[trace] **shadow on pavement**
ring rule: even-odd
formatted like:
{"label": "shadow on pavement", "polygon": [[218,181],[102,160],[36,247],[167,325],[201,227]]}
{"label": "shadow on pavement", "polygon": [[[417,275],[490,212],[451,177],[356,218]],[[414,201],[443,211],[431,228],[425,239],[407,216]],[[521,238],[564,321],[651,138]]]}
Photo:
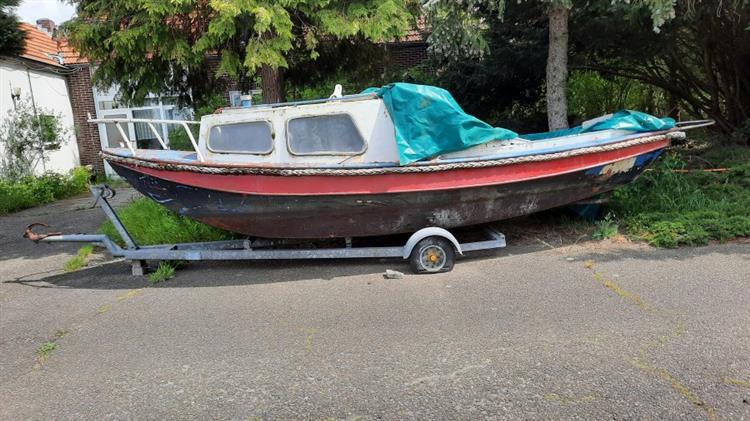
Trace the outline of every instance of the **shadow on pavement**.
{"label": "shadow on pavement", "polygon": [[121,289],[130,289],[148,286],[157,288],[214,287],[275,283],[311,280],[332,280],[345,277],[361,275],[379,275],[390,269],[410,274],[407,262],[397,259],[353,259],[351,260],[325,260],[227,261],[189,262],[179,268],[175,278],[159,284],[151,285],[145,276],[136,277],[131,275],[129,262],[117,261],[69,273],[54,275],[38,280],[28,280],[20,279],[5,282],[19,284],[35,288]]}
{"label": "shadow on pavement", "polygon": [[601,250],[593,250],[584,254],[577,254],[576,258],[580,260],[593,260],[599,262],[612,262],[633,259],[652,261],[680,260],[687,260],[696,257],[711,254],[734,255],[739,255],[745,259],[750,259],[750,245],[739,241],[723,244],[713,244],[705,246],[687,247],[682,247],[674,249],[664,249],[654,248],[643,245],[634,245],[634,247],[608,247]]}
{"label": "shadow on pavement", "polygon": [[[215,287],[320,280],[325,281],[360,275],[381,275],[389,268],[411,275],[408,263],[400,259],[340,259],[336,260],[295,260],[186,262],[177,272],[176,277],[164,283],[151,285],[145,277],[131,276],[129,261],[117,261],[69,273],[53,275],[39,280],[18,279],[10,282],[37,288],[124,289],[140,288],[147,286],[158,288]],[[580,245],[585,253],[574,252],[576,259],[582,261],[590,259],[599,262],[608,262],[632,259],[659,261],[688,259],[698,256],[716,253],[727,255],[739,254],[750,260],[749,245],[740,241],[734,243],[701,247],[686,247],[675,249],[658,249],[636,244],[617,244],[598,242],[589,242]],[[551,248],[533,244],[523,244],[500,250],[475,252],[457,260],[457,265],[467,262],[481,262],[485,260],[539,252],[545,250],[558,250],[564,246]],[[155,268],[153,261],[149,267]]]}

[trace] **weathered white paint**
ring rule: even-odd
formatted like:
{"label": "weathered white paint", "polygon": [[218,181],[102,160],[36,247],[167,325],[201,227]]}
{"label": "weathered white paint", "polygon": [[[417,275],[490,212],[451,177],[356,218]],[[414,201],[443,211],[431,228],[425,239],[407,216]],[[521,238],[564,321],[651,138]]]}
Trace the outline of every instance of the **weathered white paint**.
{"label": "weathered white paint", "polygon": [[[262,106],[247,108],[226,109],[223,113],[207,115],[202,118],[198,148],[206,162],[224,164],[312,167],[321,166],[345,167],[366,164],[398,165],[398,154],[394,125],[382,99],[362,96],[313,103],[297,104],[291,103],[273,107]],[[346,114],[350,116],[366,143],[366,148],[361,154],[345,155],[333,153],[324,155],[294,155],[288,150],[287,125],[291,119],[299,117],[335,114]],[[635,132],[624,130],[603,130],[594,132],[531,141],[520,138],[489,142],[455,152],[443,154],[434,158],[429,162],[451,162],[457,160],[496,159],[515,156],[541,154],[601,145],[623,140]],[[264,121],[271,125],[274,144],[271,152],[263,154],[213,152],[207,146],[209,135],[212,127],[219,125]],[[146,149],[137,149],[136,156],[146,159],[192,162],[199,159],[194,152]],[[123,145],[105,148],[114,155],[129,156],[132,152]],[[123,115],[117,117],[128,118]]]}
{"label": "weathered white paint", "polygon": [[[50,110],[62,116],[62,125],[68,129],[67,137],[62,144],[60,149],[47,152],[48,159],[43,165],[39,164],[35,170],[38,174],[48,170],[60,173],[66,173],[71,169],[80,165],[78,150],[75,134],[72,109],[66,79],[64,75],[57,74],[40,64],[30,64],[28,69],[23,62],[5,59],[0,61],[0,119],[5,120],[13,107],[11,93],[14,88],[21,88],[21,98],[29,99],[33,90],[35,104],[39,110],[43,109]],[[29,82],[30,77],[31,87]]]}
{"label": "weathered white paint", "polygon": [[[217,162],[237,162],[239,158],[246,163],[309,164],[352,164],[376,162],[387,163],[398,161],[398,152],[395,140],[395,129],[384,103],[381,99],[364,98],[359,100],[343,101],[333,101],[315,104],[285,106],[272,108],[257,107],[245,109],[236,109],[226,110],[222,113],[204,116],[201,121],[199,148],[208,161]],[[368,147],[361,155],[292,155],[287,148],[287,122],[293,118],[321,115],[334,115],[337,114],[347,114],[351,117]],[[266,121],[271,123],[275,142],[274,149],[267,155],[214,153],[207,148],[207,139],[212,126],[253,121]]]}

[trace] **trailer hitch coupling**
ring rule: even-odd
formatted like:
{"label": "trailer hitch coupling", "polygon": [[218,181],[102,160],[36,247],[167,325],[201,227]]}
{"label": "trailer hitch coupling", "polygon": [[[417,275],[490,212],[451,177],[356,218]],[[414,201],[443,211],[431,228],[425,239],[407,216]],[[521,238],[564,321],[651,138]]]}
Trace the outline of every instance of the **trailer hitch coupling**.
{"label": "trailer hitch coupling", "polygon": [[55,236],[62,235],[62,232],[37,233],[32,230],[36,227],[51,227],[45,223],[32,223],[26,227],[24,232],[23,237],[28,239],[36,243],[45,238],[51,236]]}

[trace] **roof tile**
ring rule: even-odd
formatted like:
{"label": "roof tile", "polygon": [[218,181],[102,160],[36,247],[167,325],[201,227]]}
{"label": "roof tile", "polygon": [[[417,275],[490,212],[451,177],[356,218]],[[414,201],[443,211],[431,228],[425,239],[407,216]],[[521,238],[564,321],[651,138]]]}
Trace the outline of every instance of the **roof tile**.
{"label": "roof tile", "polygon": [[23,22],[18,26],[26,33],[24,50],[20,55],[20,57],[35,61],[41,63],[58,67],[64,67],[57,59],[50,56],[62,54],[64,65],[89,63],[87,59],[79,55],[70,45],[67,39],[55,39],[31,24]]}

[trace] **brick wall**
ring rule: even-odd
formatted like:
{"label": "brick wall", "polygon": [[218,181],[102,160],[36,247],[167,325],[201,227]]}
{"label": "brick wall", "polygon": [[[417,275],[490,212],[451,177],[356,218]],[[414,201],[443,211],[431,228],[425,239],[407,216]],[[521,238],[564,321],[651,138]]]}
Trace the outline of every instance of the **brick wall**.
{"label": "brick wall", "polygon": [[91,74],[89,64],[77,65],[69,66],[78,70],[68,76],[68,85],[70,92],[71,103],[73,114],[74,124],[80,159],[82,165],[91,165],[97,175],[104,175],[104,167],[103,160],[98,156],[101,149],[101,145],[98,128],[95,124],[88,123],[88,112],[95,118],[96,112],[91,80]]}
{"label": "brick wall", "polygon": [[409,43],[395,43],[389,44],[387,48],[389,65],[396,69],[406,69],[420,64],[427,59],[427,44],[423,42],[411,42]]}
{"label": "brick wall", "polygon": [[[226,100],[230,101],[229,91],[235,91],[240,90],[238,79],[224,75],[217,77],[216,84],[217,92],[219,91],[223,93]],[[218,71],[220,61],[218,57],[210,57],[206,59],[205,65],[209,73],[210,74],[215,75]]]}

